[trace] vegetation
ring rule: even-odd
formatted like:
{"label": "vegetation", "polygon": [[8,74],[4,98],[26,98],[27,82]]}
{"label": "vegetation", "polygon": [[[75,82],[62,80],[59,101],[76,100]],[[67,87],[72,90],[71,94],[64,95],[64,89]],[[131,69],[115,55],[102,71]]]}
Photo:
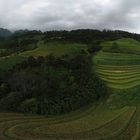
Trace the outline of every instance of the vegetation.
{"label": "vegetation", "polygon": [[138,54],[139,56],[140,52],[139,50],[140,42],[130,38],[122,38],[116,41],[110,41],[102,43],[103,48],[104,47],[103,51],[106,52],[119,53],[134,54]]}
{"label": "vegetation", "polygon": [[[105,132],[104,136],[108,139],[112,137],[112,132],[114,136],[114,138],[124,131],[125,127],[126,127],[133,116],[136,112],[136,108],[130,107],[126,107],[121,109],[115,110],[108,110],[104,104],[96,106],[95,106],[89,108],[89,109],[78,111],[68,114],[60,116],[53,118],[48,118],[41,116],[23,116],[22,114],[6,113],[1,114],[1,119],[0,128],[0,138],[5,140],[6,139],[21,139],[25,140],[29,138],[34,139],[51,139],[49,140],[58,139],[89,139],[93,140],[93,136],[96,139],[102,138],[101,132]],[[110,128],[111,124],[114,126],[114,129],[107,132],[106,131]],[[120,129],[118,133],[117,134],[115,133],[116,129]],[[10,121],[9,118],[9,114],[10,116]],[[101,116],[104,115],[104,117]]]}
{"label": "vegetation", "polygon": [[123,31],[115,30],[117,31],[105,30],[101,31],[99,30],[83,29],[78,29],[80,30],[64,31],[48,31],[45,33],[44,34],[44,40],[49,41],[55,40],[59,41],[70,42],[75,42],[87,44],[90,44],[95,41],[108,41],[115,40],[123,38],[131,38],[139,41],[140,40],[140,36],[139,34],[135,34]]}
{"label": "vegetation", "polygon": [[25,57],[32,56],[36,57],[39,56],[44,56],[44,57],[50,54],[52,54],[57,57],[67,54],[76,53],[80,51],[81,50],[85,50],[87,49],[86,45],[82,44],[71,43],[67,44],[69,43],[55,42],[51,42],[43,43],[45,42],[40,42],[36,45],[38,45],[36,49],[28,51],[24,51],[23,53],[20,53],[20,55]]}
{"label": "vegetation", "polygon": [[43,33],[39,31],[18,30],[9,37],[0,37],[0,111],[0,139],[5,140],[53,140],[57,139],[66,140],[102,140],[135,140],[140,138],[139,126],[140,116],[140,98],[139,94],[140,76],[140,42],[139,44],[140,35],[121,31],[110,31],[86,30],[64,31],[50,31]]}

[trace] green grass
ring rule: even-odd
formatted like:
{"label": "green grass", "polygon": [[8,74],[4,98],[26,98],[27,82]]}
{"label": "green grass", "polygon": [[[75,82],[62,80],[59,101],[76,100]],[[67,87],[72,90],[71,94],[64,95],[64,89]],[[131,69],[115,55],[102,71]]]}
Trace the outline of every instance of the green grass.
{"label": "green grass", "polygon": [[50,54],[54,54],[56,56],[61,56],[67,54],[75,53],[81,50],[86,50],[86,45],[78,44],[67,44],[55,42],[52,42],[45,44],[43,42],[39,42],[38,45],[38,47],[36,49],[28,51],[24,51],[24,52],[18,54],[14,54],[4,57],[0,57],[0,67],[1,75],[3,75],[3,71],[6,71],[10,69],[15,65],[18,64],[27,59],[27,57],[32,56],[36,57],[39,56],[46,56]]}
{"label": "green grass", "polygon": [[[11,139],[20,140],[46,140],[51,139],[49,140],[58,139],[63,139],[67,140],[72,139],[77,139],[79,140],[84,138],[87,139],[92,139],[94,135],[95,139],[95,140],[99,138],[103,132],[106,136],[110,136],[113,133],[118,130],[124,130],[123,128],[125,127],[134,113],[135,111],[135,107],[127,107],[120,109],[115,110],[109,109],[106,105],[102,104],[101,104],[96,107],[94,105],[90,107],[90,108],[83,112],[83,110],[77,112],[77,111],[73,113],[68,115],[64,115],[56,117],[51,118],[40,116],[25,116],[21,114],[17,115],[18,114],[15,114],[15,118],[13,113],[9,113],[10,116],[8,116],[8,113],[4,114],[5,113],[0,114],[0,138],[3,140]],[[71,115],[73,116],[71,119]],[[109,129],[110,126],[110,131]]]}
{"label": "green grass", "polygon": [[140,54],[140,42],[137,41],[133,39],[129,38],[124,38],[114,41],[110,41],[102,43],[103,48],[104,46],[103,50],[106,51],[110,51],[110,49],[113,43],[117,43],[118,45],[118,50],[119,48],[121,52],[124,53],[128,53],[133,54],[131,53],[136,54]]}
{"label": "green grass", "polygon": [[[94,68],[98,75],[106,84],[110,89],[110,92],[114,93],[112,94],[108,100],[111,106],[122,107],[126,105],[135,105],[139,104],[140,98],[139,93],[140,87],[139,89],[140,81],[140,55],[132,53],[132,54],[124,52],[120,53],[115,53],[100,51],[100,52],[96,54],[93,58]],[[139,52],[140,50],[139,42],[135,41],[132,39],[121,39],[121,40],[114,41],[121,45],[125,45],[121,47],[124,49],[129,49],[130,48],[134,50],[135,51]],[[108,42],[104,44],[108,44],[110,42]],[[106,47],[107,49],[107,46],[103,46]],[[127,47],[128,44],[128,48]]]}
{"label": "green grass", "polygon": [[[97,73],[98,75],[105,83],[109,88],[110,92],[112,93],[110,97],[108,98],[107,102],[108,106],[112,107],[112,109],[119,108],[121,108],[128,105],[129,106],[138,106],[137,109],[136,113],[132,118],[129,124],[123,132],[119,135],[115,137],[109,138],[108,136],[107,140],[118,140],[122,139],[123,140],[138,139],[140,138],[139,131],[139,127],[138,123],[140,120],[140,115],[139,117],[140,111],[139,107],[140,105],[140,97],[139,93],[140,89],[140,42],[128,38],[125,38],[114,41],[110,41],[102,43],[103,49],[95,55],[94,55],[93,59],[94,69]],[[112,52],[112,44],[117,42],[119,51],[114,49],[114,52]],[[112,131],[111,125],[107,130],[107,131],[111,129]],[[103,135],[102,139],[106,139]]]}
{"label": "green grass", "polygon": [[120,139],[125,140],[130,140],[128,139],[133,140],[139,140],[140,136],[139,134],[139,130],[138,126],[139,128],[138,124],[140,117],[140,109],[138,106],[134,115],[133,113],[133,115],[130,121],[130,122],[125,130],[126,131],[122,131],[124,132],[122,133],[115,138],[114,140],[122,140]]}
{"label": "green grass", "polygon": [[101,65],[97,65],[96,67],[96,71],[101,79],[102,79],[106,82],[109,87],[114,88],[121,89],[128,88],[132,88],[132,87],[140,85],[140,65],[134,65],[136,66],[132,65],[122,66]]}
{"label": "green grass", "polygon": [[140,65],[140,55],[133,54],[119,53],[111,53],[100,51],[94,58],[94,62],[95,64],[106,65],[116,66],[119,65],[117,66],[132,65]]}
{"label": "green grass", "polygon": [[53,42],[46,43],[40,42],[39,44],[38,42],[38,47],[35,49],[30,51],[26,51],[20,54],[22,56],[46,56],[50,54],[54,54],[56,56],[61,56],[67,54],[69,54],[77,52],[81,50],[86,50],[86,45],[78,44],[74,44],[68,43],[70,44],[66,43],[68,44],[63,43]]}
{"label": "green grass", "polygon": [[[136,41],[132,39],[126,38],[125,38],[114,41],[105,42],[101,45],[103,45],[103,50],[102,50],[93,57],[93,62],[95,66],[95,71],[97,72],[101,79],[103,79],[107,84],[110,88],[121,89],[131,88],[136,86],[140,85],[140,53],[139,55],[140,49],[140,42]],[[111,46],[115,41],[121,49],[125,51],[123,51],[118,53],[111,52],[107,52],[107,50],[109,50]],[[131,54],[129,51],[129,53],[126,51],[131,50]],[[138,53],[133,53],[136,52]]]}
{"label": "green grass", "polygon": [[[102,43],[103,49],[99,53],[98,52],[94,58],[94,62],[95,64],[106,65],[116,66],[119,65],[117,66],[132,65],[140,65],[140,42],[133,40],[135,39],[124,38],[122,39],[121,39],[114,41],[110,41]],[[120,48],[120,52],[110,52],[110,50],[112,46],[113,43],[117,43],[118,45],[119,50]]]}

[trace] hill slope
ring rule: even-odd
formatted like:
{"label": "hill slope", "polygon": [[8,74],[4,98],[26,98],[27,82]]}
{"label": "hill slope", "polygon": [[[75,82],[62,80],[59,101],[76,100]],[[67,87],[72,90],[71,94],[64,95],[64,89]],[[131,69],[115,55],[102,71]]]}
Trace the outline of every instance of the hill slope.
{"label": "hill slope", "polygon": [[[106,81],[110,87],[123,89],[126,88],[130,88],[136,86],[138,86],[140,83],[140,54],[139,56],[140,50],[140,43],[132,39],[120,39],[120,40],[108,42],[103,44],[103,50],[98,53],[93,59],[95,66],[96,64],[97,71],[102,79]],[[111,45],[112,43],[116,43],[118,44],[118,48],[121,48],[120,52],[115,53],[113,52],[109,52],[112,46]],[[127,46],[128,43],[128,48]],[[129,54],[128,52],[129,50]],[[122,51],[123,50],[125,51]]]}
{"label": "hill slope", "polygon": [[34,57],[41,56],[46,56],[50,54],[53,54],[55,56],[62,56],[62,55],[74,53],[79,51],[83,49],[84,50],[86,50],[86,45],[80,44],[71,43],[67,43],[51,42],[47,43],[39,42],[38,45],[39,46],[35,49],[30,51],[26,51],[20,54],[20,55],[25,56],[36,56]]}

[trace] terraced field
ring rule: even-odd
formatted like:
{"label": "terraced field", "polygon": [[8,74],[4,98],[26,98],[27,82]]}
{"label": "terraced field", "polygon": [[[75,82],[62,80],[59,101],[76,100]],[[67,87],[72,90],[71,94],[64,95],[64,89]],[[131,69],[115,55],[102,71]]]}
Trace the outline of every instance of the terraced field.
{"label": "terraced field", "polygon": [[140,65],[136,65],[130,66],[132,65],[122,66],[118,66],[102,65],[97,65],[96,67],[96,71],[97,70],[99,75],[101,78],[102,79],[106,82],[109,87],[114,88],[120,89],[131,88],[135,86],[136,86],[140,85]]}
{"label": "terraced field", "polygon": [[[140,43],[134,40],[130,39],[120,39],[122,40],[114,41],[116,43],[118,43],[120,48],[121,46],[126,52],[116,53],[108,52],[104,51],[100,51],[93,59],[94,63],[96,66],[96,71],[103,80],[107,83],[109,87],[119,89],[131,88],[136,86],[140,85],[140,55],[138,54],[139,52],[140,54]],[[110,49],[110,45],[108,46],[105,45],[110,44],[114,42],[109,42],[108,42],[103,45],[104,46],[103,50],[108,50],[109,47]],[[128,51],[126,50],[131,50],[132,53],[125,53]],[[126,47],[128,44],[128,48]],[[136,55],[135,52],[137,52],[137,53]]]}
{"label": "terraced field", "polygon": [[[121,109],[115,110],[108,109],[102,104],[96,106],[95,105],[91,107],[85,111],[80,111],[69,114],[62,116],[51,118],[40,116],[25,116],[21,114],[7,113],[1,113],[0,116],[0,139],[3,140],[54,140],[56,139],[77,140],[92,139],[90,140],[97,139],[113,139],[117,138],[121,134],[126,133],[128,127],[133,117],[136,117],[137,109],[136,107],[125,107]],[[135,135],[135,130],[132,134],[132,137],[136,136]]]}
{"label": "terraced field", "polygon": [[[114,108],[121,107],[127,105],[137,106],[137,110],[135,115],[133,116],[129,126],[127,126],[127,128],[124,133],[120,134],[118,137],[114,138],[118,140],[125,140],[123,139],[131,140],[129,139],[136,140],[140,139],[139,133],[140,129],[140,123],[139,125],[140,117],[139,106],[140,106],[139,102],[140,96],[139,96],[140,76],[140,43],[132,39],[122,39],[115,41],[107,42],[103,44],[103,50],[96,54],[93,59],[94,65],[94,69],[102,80],[106,83],[110,89],[114,94],[110,96],[109,100],[108,98],[109,106],[116,107]],[[111,45],[112,43],[116,43],[118,44],[118,48],[122,48],[119,50],[121,51],[116,53],[110,52]],[[132,135],[135,133],[134,137]],[[113,104],[114,106],[111,105]]]}

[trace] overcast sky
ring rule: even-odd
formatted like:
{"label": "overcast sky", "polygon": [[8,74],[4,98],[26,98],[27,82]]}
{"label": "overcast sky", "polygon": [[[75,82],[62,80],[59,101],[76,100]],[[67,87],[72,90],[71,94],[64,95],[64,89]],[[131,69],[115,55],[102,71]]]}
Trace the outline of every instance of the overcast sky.
{"label": "overcast sky", "polygon": [[0,0],[0,27],[7,28],[12,30],[21,29],[36,29],[45,30],[68,29],[66,30],[83,28],[102,29],[115,29],[128,30],[128,31],[140,33],[140,0]]}

